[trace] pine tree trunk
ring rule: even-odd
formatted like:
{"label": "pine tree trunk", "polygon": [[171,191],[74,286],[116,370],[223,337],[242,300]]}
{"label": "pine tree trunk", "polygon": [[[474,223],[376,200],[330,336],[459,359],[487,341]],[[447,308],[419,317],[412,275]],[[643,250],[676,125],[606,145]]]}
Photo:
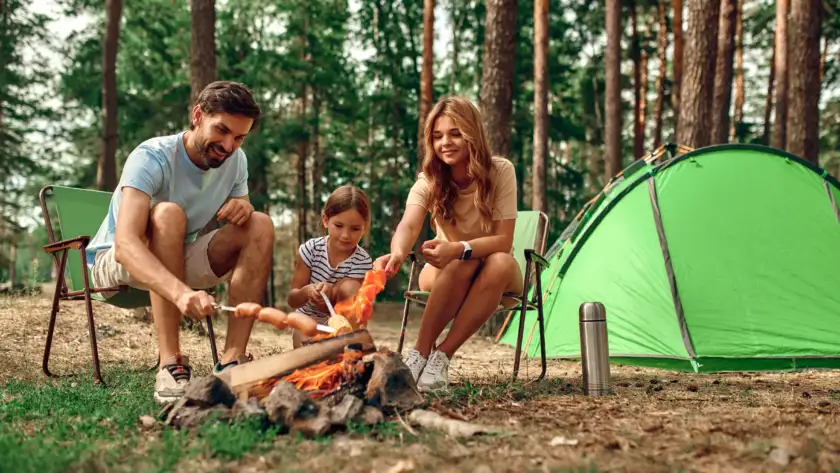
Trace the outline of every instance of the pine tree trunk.
{"label": "pine tree trunk", "polygon": [[711,136],[712,100],[714,93],[714,81],[718,39],[720,0],[689,2],[689,23],[687,33],[690,39],[685,50],[685,68],[681,88],[679,124],[676,141],[680,144],[696,148],[707,146],[710,142]]}
{"label": "pine tree trunk", "polygon": [[641,108],[642,104],[642,80],[641,49],[638,29],[637,4],[635,0],[631,0],[629,8],[630,9],[631,29],[631,49],[630,53],[633,64],[634,109],[634,124],[633,128],[634,144],[633,159],[637,159],[643,155],[643,144],[644,134],[642,122],[643,121]]}
{"label": "pine tree trunk", "polygon": [[746,0],[737,1],[736,17],[735,40],[735,60],[734,77],[735,99],[732,123],[730,129],[730,142],[736,142],[743,119],[743,111],[745,99],[743,62],[743,5]]}
{"label": "pine tree trunk", "polygon": [[104,42],[102,52],[102,121],[103,125],[102,148],[97,167],[97,189],[105,191],[113,191],[117,185],[116,164],[116,153],[118,142],[117,94],[116,75],[116,60],[119,46],[120,24],[122,12],[122,0],[106,0],[106,22]]}
{"label": "pine tree trunk", "polygon": [[190,62],[191,82],[190,105],[195,104],[199,94],[206,86],[216,80],[216,67],[215,22],[216,18],[215,9],[215,0],[191,0],[191,33]]}
{"label": "pine tree trunk", "polygon": [[14,291],[17,283],[16,266],[16,257],[17,249],[16,238],[13,232],[10,236],[9,245],[10,249],[9,260],[9,273],[10,291]]}
{"label": "pine tree trunk", "polygon": [[764,120],[764,124],[761,142],[763,145],[768,146],[771,140],[771,117],[773,109],[773,96],[775,77],[775,59],[776,49],[774,44],[771,56],[769,71],[768,85],[765,102]]}
{"label": "pine tree trunk", "polygon": [[683,0],[672,0],[674,45],[673,52],[673,66],[672,107],[673,111],[675,136],[679,128],[679,119],[683,72],[684,41],[683,26]]}
{"label": "pine tree trunk", "polygon": [[532,188],[532,209],[547,212],[546,191],[546,162],[548,154],[548,137],[547,132],[548,110],[547,62],[548,56],[548,0],[534,0],[534,118]]}
{"label": "pine tree trunk", "polygon": [[321,153],[320,138],[320,123],[321,93],[315,88],[312,94],[312,110],[313,114],[312,133],[312,191],[311,206],[313,218],[312,226],[313,228],[312,234],[315,234],[321,227],[320,217],[322,206],[321,185],[321,181],[323,177],[323,158]]}
{"label": "pine tree trunk", "polygon": [[819,166],[819,100],[821,84],[820,79],[820,40],[822,9],[822,0],[797,0],[792,3],[790,14],[791,29],[793,33],[790,37],[790,50],[797,52],[790,57],[790,70],[797,72],[789,75],[789,105],[786,135],[787,151]]}
{"label": "pine tree trunk", "polygon": [[605,55],[606,64],[605,68],[606,80],[605,103],[605,128],[604,132],[605,146],[605,182],[617,174],[622,168],[621,143],[621,80],[620,63],[621,57],[620,44],[622,32],[621,27],[621,0],[606,0],[606,31],[607,43]]}
{"label": "pine tree trunk", "polygon": [[449,95],[454,95],[456,79],[458,74],[461,40],[461,32],[466,15],[461,6],[459,1],[453,0],[451,3],[452,7],[450,12],[450,16],[452,20],[452,68],[450,74],[449,90],[448,91]]}
{"label": "pine tree trunk", "polygon": [[[785,149],[786,131],[788,111],[788,86],[789,82],[788,67],[788,36],[787,31],[789,0],[777,0],[776,5],[775,56],[774,63],[776,84],[775,89],[775,111],[772,146],[779,149]],[[808,0],[795,0],[799,2]]]}
{"label": "pine tree trunk", "polygon": [[657,97],[654,114],[654,139],[653,148],[655,149],[661,146],[662,142],[663,115],[665,95],[664,92],[664,85],[667,72],[667,50],[668,46],[667,13],[667,0],[661,0],[658,6],[659,10],[658,41],[657,46],[659,65],[659,70],[656,83],[656,89]]}
{"label": "pine tree trunk", "polygon": [[491,154],[498,156],[508,156],[510,152],[510,119],[512,111],[512,99],[517,30],[516,26],[517,0],[486,0],[486,11],[482,83],[480,95],[480,108],[482,112]]}
{"label": "pine tree trunk", "polygon": [[[308,238],[307,216],[308,212],[307,181],[307,168],[306,163],[308,155],[308,138],[301,138],[298,144],[298,159],[297,163],[298,191],[298,243],[303,244]],[[301,126],[305,128],[307,117],[307,105],[308,87],[304,84],[302,87],[300,101],[300,118]]]}
{"label": "pine tree trunk", "polygon": [[424,0],[423,28],[423,54],[420,87],[420,97],[418,123],[418,153],[417,168],[418,172],[422,169],[424,153],[424,146],[423,139],[426,116],[431,109],[433,98],[433,67],[434,53],[433,49],[434,33],[434,16],[435,0]]}
{"label": "pine tree trunk", "polygon": [[738,0],[723,0],[720,9],[720,20],[718,36],[718,49],[715,73],[713,104],[711,144],[727,143],[729,134],[733,71],[734,41]]}

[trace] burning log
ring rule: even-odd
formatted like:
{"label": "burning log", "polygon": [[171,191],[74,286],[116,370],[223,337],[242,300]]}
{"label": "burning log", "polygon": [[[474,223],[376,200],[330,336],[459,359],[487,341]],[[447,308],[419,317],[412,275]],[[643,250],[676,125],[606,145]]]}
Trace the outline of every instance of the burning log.
{"label": "burning log", "polygon": [[352,333],[324,340],[304,346],[294,350],[232,367],[219,375],[235,396],[241,396],[246,398],[253,394],[259,397],[265,397],[273,387],[277,380],[286,376],[303,367],[330,360],[335,360],[337,356],[343,354],[348,345],[357,345],[362,353],[374,352],[376,348],[370,335],[365,329]]}
{"label": "burning log", "polygon": [[373,354],[373,372],[367,386],[365,397],[370,404],[398,410],[406,410],[415,408],[425,403],[425,398],[419,392],[410,370],[404,363],[399,354],[386,349]]}

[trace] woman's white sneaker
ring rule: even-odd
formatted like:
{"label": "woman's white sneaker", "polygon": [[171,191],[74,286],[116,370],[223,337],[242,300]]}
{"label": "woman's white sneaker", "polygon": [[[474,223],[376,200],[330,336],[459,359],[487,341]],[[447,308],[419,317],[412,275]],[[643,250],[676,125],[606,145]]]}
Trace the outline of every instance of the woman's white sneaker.
{"label": "woman's white sneaker", "polygon": [[448,375],[448,370],[450,361],[446,354],[440,351],[434,351],[429,357],[425,367],[418,381],[418,390],[422,392],[426,392],[447,387],[449,382]]}
{"label": "woman's white sneaker", "polygon": [[419,351],[411,349],[406,352],[403,360],[410,370],[416,383],[427,363],[427,359],[422,357]]}

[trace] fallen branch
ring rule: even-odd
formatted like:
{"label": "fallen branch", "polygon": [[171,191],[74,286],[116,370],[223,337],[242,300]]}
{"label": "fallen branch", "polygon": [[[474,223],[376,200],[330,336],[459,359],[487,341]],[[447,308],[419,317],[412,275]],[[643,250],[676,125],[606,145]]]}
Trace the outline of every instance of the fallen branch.
{"label": "fallen branch", "polygon": [[431,411],[418,409],[411,412],[408,417],[409,422],[424,428],[441,431],[451,437],[468,437],[484,433],[494,433],[498,432],[496,429],[489,427],[449,418],[444,417],[438,413]]}

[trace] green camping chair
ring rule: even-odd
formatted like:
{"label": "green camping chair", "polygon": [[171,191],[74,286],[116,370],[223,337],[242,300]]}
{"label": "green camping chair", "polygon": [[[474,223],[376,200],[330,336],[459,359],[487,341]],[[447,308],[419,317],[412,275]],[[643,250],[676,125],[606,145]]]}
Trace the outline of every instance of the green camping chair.
{"label": "green camping chair", "polygon": [[[112,193],[100,191],[60,186],[45,186],[39,195],[44,220],[50,242],[42,248],[54,257],[57,277],[42,366],[45,376],[57,377],[49,371],[48,363],[60,300],[84,300],[87,312],[95,383],[105,384],[101,378],[92,301],[95,300],[121,308],[137,308],[151,305],[148,292],[126,286],[112,287],[91,287],[85,256],[86,247],[108,213]],[[213,363],[219,362],[211,318],[207,317],[206,321]],[[81,257],[68,259],[69,250],[78,250]],[[114,295],[106,299],[101,293],[117,291]],[[50,207],[54,209],[53,219],[51,218]]]}
{"label": "green camping chair", "polygon": [[[544,330],[542,291],[540,273],[550,265],[543,255],[548,227],[548,219],[545,213],[538,211],[518,211],[513,246],[513,254],[519,265],[524,278],[523,290],[521,294],[511,293],[504,293],[502,297],[515,299],[516,303],[511,308],[500,304],[494,313],[520,311],[520,323],[513,370],[513,380],[515,381],[518,375],[521,356],[522,339],[525,327],[525,315],[527,310],[536,310],[538,314],[541,352],[541,373],[537,380],[541,380],[546,374],[546,354]],[[404,293],[405,302],[398,346],[398,353],[402,352],[409,310],[412,302],[425,306],[427,302],[430,292],[417,290],[416,283],[417,256],[412,252],[407,256],[411,261],[408,289]],[[529,298],[531,277],[536,278],[536,287],[533,295]]]}

